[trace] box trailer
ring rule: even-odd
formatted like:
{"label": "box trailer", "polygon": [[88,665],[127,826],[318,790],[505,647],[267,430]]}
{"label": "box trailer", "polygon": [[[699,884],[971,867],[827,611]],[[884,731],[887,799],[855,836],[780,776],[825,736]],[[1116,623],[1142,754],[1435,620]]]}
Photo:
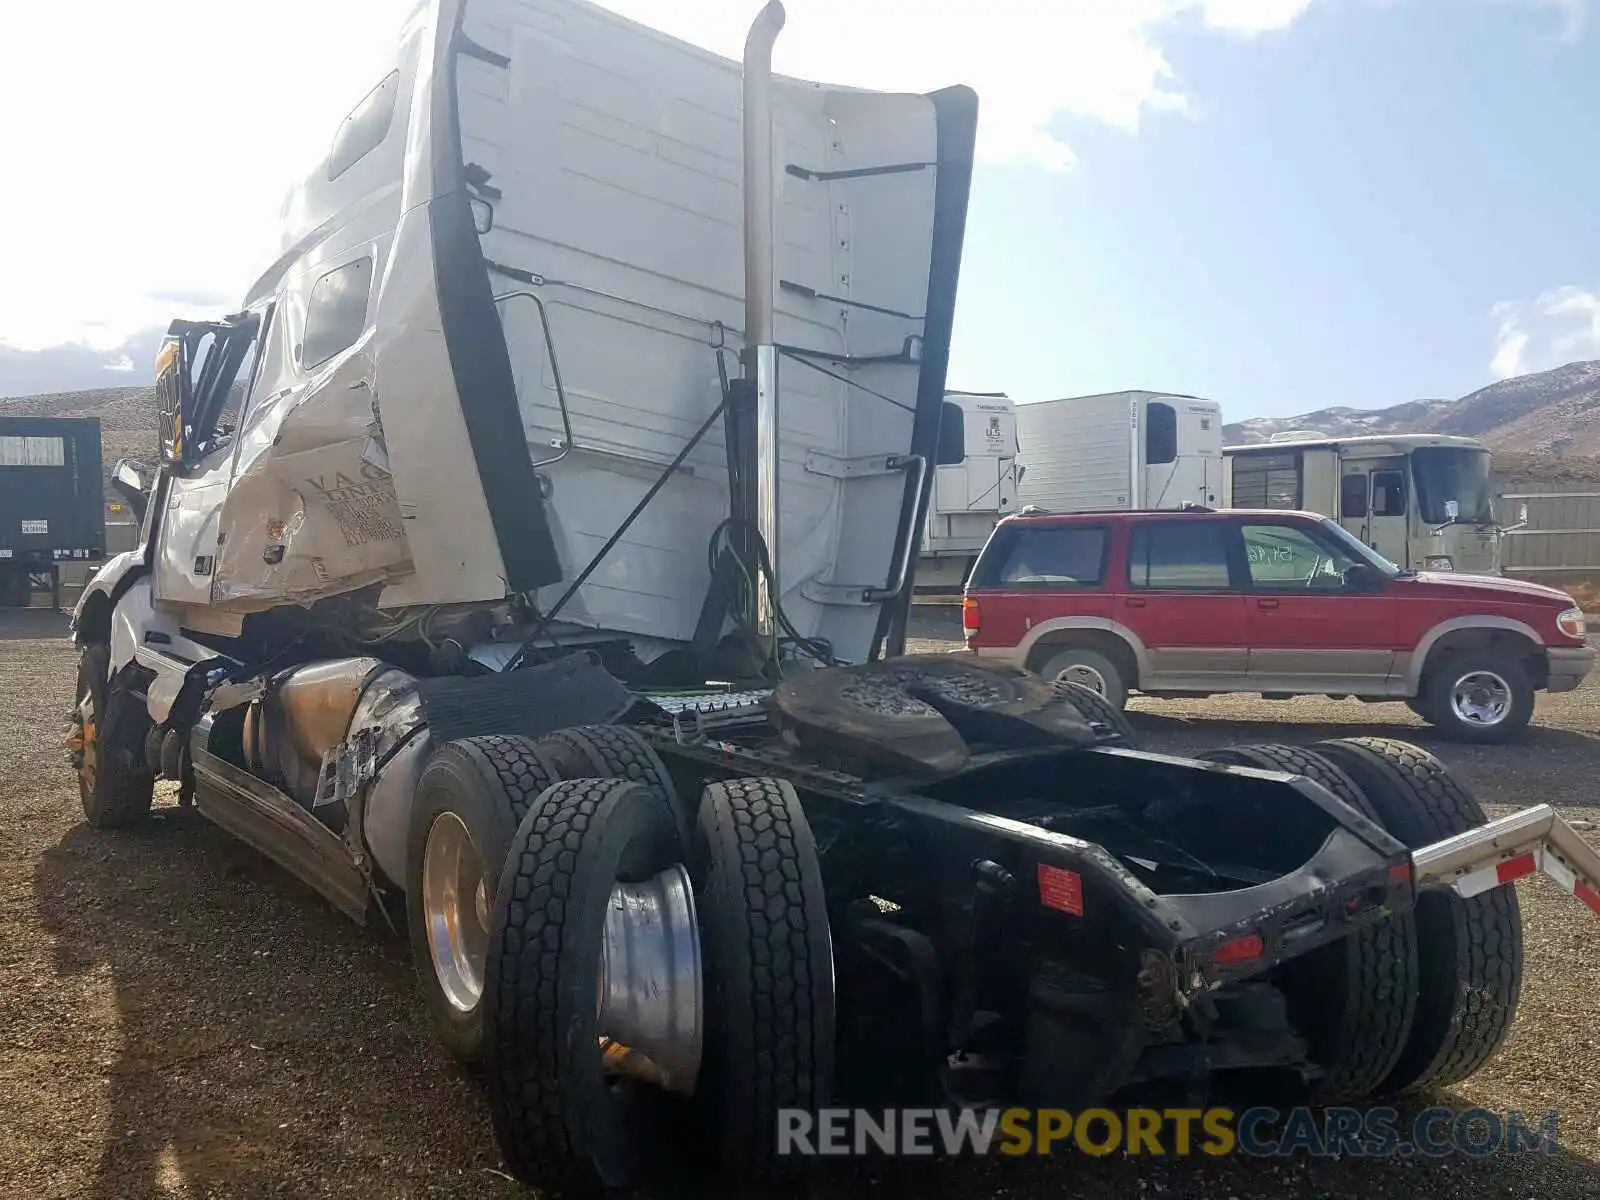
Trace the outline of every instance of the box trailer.
{"label": "box trailer", "polygon": [[1019,460],[1025,470],[1019,488],[1021,504],[1053,511],[1085,511],[1137,508],[1180,508],[1186,505],[1216,506],[1222,499],[1222,417],[1219,403],[1188,395],[1132,390],[1021,404],[1017,409]]}
{"label": "box trailer", "polygon": [[942,434],[951,459],[959,452],[961,459],[936,466],[916,578],[916,590],[921,594],[960,589],[998,520],[1016,510],[1019,472],[1015,404],[1006,394],[951,391],[945,395]]}
{"label": "box trailer", "polygon": [[59,608],[60,567],[64,563],[94,563],[104,558],[105,522],[101,458],[101,432],[98,418],[0,417],[0,607],[27,607],[37,585],[50,589],[54,606]]}

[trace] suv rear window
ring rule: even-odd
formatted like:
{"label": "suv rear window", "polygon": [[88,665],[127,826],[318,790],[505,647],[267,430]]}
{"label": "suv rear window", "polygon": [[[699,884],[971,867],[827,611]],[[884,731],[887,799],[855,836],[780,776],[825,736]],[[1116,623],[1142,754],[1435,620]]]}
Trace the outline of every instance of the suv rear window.
{"label": "suv rear window", "polygon": [[1108,529],[1104,526],[1072,525],[1016,529],[1009,546],[988,581],[991,586],[1051,585],[1056,586],[1095,586],[1103,581]]}
{"label": "suv rear window", "polygon": [[1131,532],[1128,571],[1130,585],[1137,588],[1218,590],[1231,587],[1227,548],[1226,525],[1220,521],[1186,519],[1171,521],[1142,521],[1135,524]]}

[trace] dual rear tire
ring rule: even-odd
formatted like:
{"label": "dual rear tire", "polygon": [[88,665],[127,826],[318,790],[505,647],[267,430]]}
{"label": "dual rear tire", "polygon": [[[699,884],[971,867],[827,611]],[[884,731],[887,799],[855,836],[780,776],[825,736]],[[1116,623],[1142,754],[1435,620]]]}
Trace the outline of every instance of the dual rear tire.
{"label": "dual rear tire", "polygon": [[[1515,890],[1504,886],[1468,899],[1447,891],[1421,894],[1414,908],[1286,964],[1279,972],[1294,1023],[1307,1034],[1312,1056],[1325,1073],[1314,1089],[1319,1103],[1335,1103],[1455,1084],[1475,1073],[1500,1049],[1511,1027],[1519,1000],[1523,965],[1522,928]],[[1389,739],[1355,738],[1320,742],[1307,747],[1268,745],[1233,747],[1202,756],[1210,760],[1283,771],[1309,778],[1379,825],[1408,848],[1416,848],[1484,824],[1483,809],[1434,756],[1414,745]]]}
{"label": "dual rear tire", "polygon": [[[689,1147],[748,1177],[782,1172],[773,1137],[780,1108],[816,1109],[830,1092],[833,1071],[834,989],[832,946],[815,843],[793,786],[774,779],[735,779],[706,787],[690,820],[659,760],[637,733],[610,727],[562,732],[551,739],[473,738],[441,748],[423,774],[413,815],[409,921],[421,986],[444,1044],[464,1063],[489,1065],[486,1080],[497,1141],[511,1171],[531,1185],[578,1190],[627,1187]],[[450,886],[430,886],[426,875],[437,859]],[[473,847],[470,862],[456,852],[457,824]],[[656,1005],[627,1006],[626,996],[652,996]]]}

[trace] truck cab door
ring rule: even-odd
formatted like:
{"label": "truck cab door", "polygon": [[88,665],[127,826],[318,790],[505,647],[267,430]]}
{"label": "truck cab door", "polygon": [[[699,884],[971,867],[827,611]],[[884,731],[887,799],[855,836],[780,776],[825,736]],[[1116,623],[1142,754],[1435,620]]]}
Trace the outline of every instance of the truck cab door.
{"label": "truck cab door", "polygon": [[211,602],[218,547],[221,509],[228,492],[233,464],[233,436],[254,371],[257,339],[265,318],[252,313],[220,322],[173,322],[158,358],[156,386],[162,462],[169,476],[162,511],[155,516],[152,587],[156,602],[205,606]]}
{"label": "truck cab door", "polygon": [[1409,508],[1410,491],[1404,456],[1348,460],[1343,463],[1340,484],[1340,522],[1348,531],[1400,567],[1410,567]]}

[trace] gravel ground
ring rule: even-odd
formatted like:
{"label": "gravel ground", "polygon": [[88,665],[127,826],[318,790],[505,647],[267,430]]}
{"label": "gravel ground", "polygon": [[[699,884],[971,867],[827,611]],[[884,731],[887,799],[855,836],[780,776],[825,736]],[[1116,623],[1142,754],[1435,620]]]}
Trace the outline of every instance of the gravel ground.
{"label": "gravel ground", "polygon": [[[59,618],[37,613],[0,615],[0,1118],[0,1197],[325,1196],[373,1198],[526,1196],[502,1174],[479,1089],[436,1048],[416,1000],[404,941],[383,929],[361,931],[254,853],[162,798],[151,826],[128,835],[95,834],[82,824],[60,734],[75,664]],[[806,1191],[817,1198],[907,1194],[956,1198],[1156,1195],[1271,1200],[1288,1197],[1507,1197],[1549,1200],[1600,1196],[1600,923],[1542,878],[1520,885],[1527,936],[1527,973],[1520,1019],[1505,1051],[1463,1088],[1418,1102],[1561,1111],[1561,1151],[1487,1160],[1197,1161],[1162,1163],[1122,1157],[859,1166],[825,1172]],[[1299,741],[1372,732],[1421,740],[1443,755],[1497,815],[1525,803],[1554,799],[1567,815],[1600,823],[1600,685],[1543,699],[1526,744],[1493,751],[1437,745],[1403,706],[1305,700],[1134,701],[1135,718],[1154,748],[1181,753],[1241,740]],[[917,649],[945,648],[959,618],[953,610],[919,612]]]}

